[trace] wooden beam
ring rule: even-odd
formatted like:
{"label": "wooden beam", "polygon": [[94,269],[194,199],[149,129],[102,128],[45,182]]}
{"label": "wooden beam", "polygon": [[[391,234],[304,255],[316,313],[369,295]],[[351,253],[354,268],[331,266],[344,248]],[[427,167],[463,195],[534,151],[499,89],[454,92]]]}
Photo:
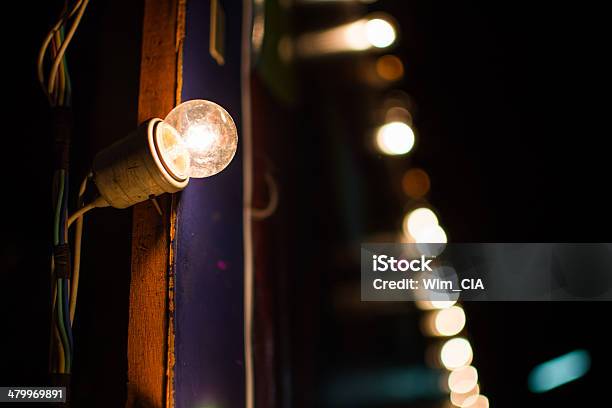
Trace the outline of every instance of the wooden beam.
{"label": "wooden beam", "polygon": [[[128,332],[128,395],[126,408],[139,407],[164,408],[172,406],[171,389],[172,361],[168,356],[173,351],[170,309],[172,279],[169,275],[173,219],[172,197],[164,196],[157,199],[162,210],[161,216],[150,201],[136,205],[133,210],[133,225],[129,323]],[[144,0],[144,10],[138,118],[140,123],[153,117],[163,117],[174,107],[180,93],[180,64],[182,37],[184,10],[184,0]]]}

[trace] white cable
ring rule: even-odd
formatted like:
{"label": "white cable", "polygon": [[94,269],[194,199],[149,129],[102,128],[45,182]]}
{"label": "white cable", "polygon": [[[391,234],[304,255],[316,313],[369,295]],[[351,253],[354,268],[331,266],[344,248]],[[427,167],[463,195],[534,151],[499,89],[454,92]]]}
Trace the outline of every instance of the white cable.
{"label": "white cable", "polygon": [[79,25],[86,8],[90,0],[83,0],[82,3],[68,33],[67,33],[55,59],[49,76],[49,83],[47,87],[47,91],[49,95],[53,92],[55,84],[56,75],[61,61],[69,44],[71,41]]}
{"label": "white cable", "polygon": [[38,79],[45,93],[49,95],[45,86],[44,81],[44,75],[43,71],[44,57],[46,53],[48,47],[53,37],[67,19],[72,17],[77,10],[80,6],[84,0],[79,0],[73,7],[68,16],[63,15],[51,29],[48,33],[44,40],[42,45],[39,51],[37,63],[37,71]]}
{"label": "white cable", "polygon": [[[81,246],[83,231],[83,216],[78,217],[76,222],[75,239],[74,249],[73,266],[71,284],[69,308],[71,325],[73,323],[75,314],[78,289],[80,272]],[[82,181],[78,194],[78,205],[81,206],[88,182],[92,175],[90,174]]]}
{"label": "white cable", "polygon": [[244,338],[245,380],[245,408],[251,408],[255,407],[254,388],[255,384],[254,373],[253,330],[254,298],[254,262],[252,228],[252,133],[250,78],[252,68],[251,63],[252,6],[252,0],[243,0],[243,12],[241,62],[241,89],[243,90],[241,100],[243,130],[242,134],[243,148],[243,229],[244,273],[243,296]]}
{"label": "white cable", "polygon": [[69,216],[67,223],[67,228],[70,228],[71,225],[86,213],[91,210],[95,208],[105,207],[109,205],[104,198],[100,196],[96,199],[90,203],[82,207]]}
{"label": "white cable", "polygon": [[278,206],[279,198],[278,188],[276,183],[274,179],[270,173],[266,172],[264,177],[267,184],[268,185],[269,197],[268,205],[264,208],[261,209],[253,208],[251,212],[253,219],[260,221],[267,218],[273,214],[276,210]]}
{"label": "white cable", "polygon": [[67,224],[68,229],[75,221],[76,221],[82,218],[84,214],[96,207],[94,203],[90,203],[86,205],[77,210],[76,212],[69,216]]}

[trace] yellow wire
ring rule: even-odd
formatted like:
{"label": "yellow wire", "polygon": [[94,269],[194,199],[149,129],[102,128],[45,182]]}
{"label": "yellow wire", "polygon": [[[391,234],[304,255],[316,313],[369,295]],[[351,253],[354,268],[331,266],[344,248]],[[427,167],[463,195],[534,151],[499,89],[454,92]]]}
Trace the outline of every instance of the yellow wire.
{"label": "yellow wire", "polygon": [[[54,35],[54,37],[51,43],[51,58],[55,58],[58,49],[57,42]],[[54,88],[52,91],[48,91],[49,98],[52,106],[56,105],[57,101],[57,96]]]}
{"label": "yellow wire", "polygon": [[[63,373],[65,369],[65,354],[63,346],[58,330],[57,325],[54,323],[56,318],[54,313],[57,299],[57,282],[53,277],[52,282],[52,288],[53,292],[52,297],[52,302],[53,320],[52,318],[53,326],[53,331],[55,340],[54,342],[57,347],[58,359],[55,363],[59,365],[58,372]],[[52,278],[54,275],[54,270],[55,266],[54,264],[54,260],[52,257],[52,266],[51,264]]]}
{"label": "yellow wire", "polygon": [[64,373],[65,371],[65,352],[63,346],[57,326],[58,325],[54,325],[54,328],[55,342],[57,346],[58,350],[58,372],[60,373]]}
{"label": "yellow wire", "polygon": [[44,59],[45,55],[50,44],[53,38],[55,33],[59,30],[66,20],[72,17],[77,11],[82,4],[83,0],[79,0],[73,7],[70,12],[66,17],[63,12],[62,15],[53,27],[49,31],[43,42],[38,54],[37,63],[37,73],[38,79],[45,93],[49,98],[50,96],[45,85],[45,80],[43,71]]}
{"label": "yellow wire", "polygon": [[[58,105],[63,106],[64,104],[64,98],[66,82],[65,71],[63,68],[64,66],[64,58],[62,58],[60,64],[60,68],[57,74],[58,79],[58,88],[55,92],[55,98],[54,98]],[[55,49],[58,49],[60,44],[62,44],[61,36],[59,30],[56,32],[54,37]]]}
{"label": "yellow wire", "polygon": [[45,93],[49,96],[49,94],[45,85],[44,73],[43,72],[44,57],[48,48],[54,37],[55,32],[61,27],[63,21],[61,18],[52,28],[47,35],[39,51],[37,65],[37,69],[38,79]]}
{"label": "yellow wire", "polygon": [[77,14],[72,24],[70,29],[66,35],[64,40],[54,60],[51,71],[49,77],[49,83],[47,87],[48,92],[51,93],[55,86],[55,78],[61,61],[63,57],[67,47],[71,41],[82,18],[86,8],[90,0],[83,0],[82,5],[79,9]]}

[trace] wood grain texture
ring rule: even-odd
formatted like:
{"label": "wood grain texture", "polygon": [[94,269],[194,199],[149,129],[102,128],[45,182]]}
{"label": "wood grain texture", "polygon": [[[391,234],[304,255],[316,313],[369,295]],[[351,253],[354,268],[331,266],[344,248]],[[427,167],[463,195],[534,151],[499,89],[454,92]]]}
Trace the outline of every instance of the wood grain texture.
{"label": "wood grain texture", "polygon": [[[133,225],[129,320],[128,335],[128,389],[127,408],[140,407],[162,408],[167,406],[169,377],[172,370],[168,368],[169,335],[170,310],[169,305],[169,274],[172,216],[171,197],[166,195],[158,198],[162,213],[161,217],[150,200],[137,205],[133,208]],[[175,106],[179,73],[178,64],[180,43],[177,39],[179,0],[144,0],[144,7],[138,119],[142,122],[153,117],[163,117]]]}
{"label": "wood grain texture", "polygon": [[[168,297],[168,315],[169,319],[168,324],[166,378],[167,378],[166,389],[166,408],[174,408],[175,404],[174,391],[174,369],[176,361],[175,356],[175,328],[174,324],[175,308],[175,268],[177,205],[178,206],[177,195],[172,195],[171,198],[169,262]],[[186,0],[177,0],[177,21],[175,41],[176,61],[175,105],[181,104],[182,84],[183,48],[185,33],[186,5]]]}

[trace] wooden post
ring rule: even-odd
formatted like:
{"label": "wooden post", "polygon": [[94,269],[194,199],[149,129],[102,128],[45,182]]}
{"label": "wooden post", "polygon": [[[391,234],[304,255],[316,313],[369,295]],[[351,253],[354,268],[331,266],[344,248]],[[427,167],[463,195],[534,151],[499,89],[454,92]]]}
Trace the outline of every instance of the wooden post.
{"label": "wooden post", "polygon": [[[172,365],[167,363],[174,360],[169,355],[173,348],[170,310],[171,296],[170,262],[173,216],[172,197],[167,195],[157,199],[162,211],[161,216],[151,201],[136,205],[133,210],[133,228],[128,341],[128,395],[126,408],[139,407],[164,408],[172,406],[171,387]],[[184,0],[144,0],[144,10],[138,116],[139,122],[155,117],[164,117],[175,105],[180,96],[180,59],[183,34]]]}

